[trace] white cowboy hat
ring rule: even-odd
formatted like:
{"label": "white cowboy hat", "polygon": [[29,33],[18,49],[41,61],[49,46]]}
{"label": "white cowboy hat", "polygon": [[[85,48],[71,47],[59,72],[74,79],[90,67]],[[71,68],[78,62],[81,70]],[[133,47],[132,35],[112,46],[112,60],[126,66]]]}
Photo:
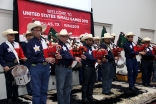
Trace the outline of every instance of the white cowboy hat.
{"label": "white cowboy hat", "polygon": [[26,35],[31,33],[31,32],[27,30],[26,33],[22,34],[24,35],[25,38],[26,36]]}
{"label": "white cowboy hat", "polygon": [[73,33],[68,33],[66,29],[62,29],[59,33],[56,33],[56,36],[63,35],[71,35]]}
{"label": "white cowboy hat", "polygon": [[9,34],[18,34],[18,31],[13,31],[13,29],[8,29],[2,33],[3,36],[7,36]]}
{"label": "white cowboy hat", "polygon": [[81,39],[82,41],[86,41],[84,40],[91,38],[91,39],[95,38],[91,35],[93,34],[85,34]]}
{"label": "white cowboy hat", "polygon": [[32,28],[37,27],[42,27],[42,32],[44,32],[46,30],[47,26],[46,25],[42,25],[40,21],[36,21],[32,23],[29,23],[27,26],[27,30],[30,31],[31,31]]}
{"label": "white cowboy hat", "polygon": [[128,36],[136,36],[132,33],[134,32],[128,32],[125,36],[126,39],[127,37]]}
{"label": "white cowboy hat", "polygon": [[113,36],[113,37],[117,35],[114,33],[112,33],[111,36]]}
{"label": "white cowboy hat", "polygon": [[111,33],[106,33],[105,32],[104,37],[101,38],[112,38],[114,37],[109,34]]}
{"label": "white cowboy hat", "polygon": [[100,37],[98,36],[94,37],[93,36],[93,40],[100,40]]}
{"label": "white cowboy hat", "polygon": [[151,41],[151,38],[147,37],[146,37],[141,41],[143,42],[147,41]]}
{"label": "white cowboy hat", "polygon": [[86,34],[82,34],[78,37],[81,38]]}

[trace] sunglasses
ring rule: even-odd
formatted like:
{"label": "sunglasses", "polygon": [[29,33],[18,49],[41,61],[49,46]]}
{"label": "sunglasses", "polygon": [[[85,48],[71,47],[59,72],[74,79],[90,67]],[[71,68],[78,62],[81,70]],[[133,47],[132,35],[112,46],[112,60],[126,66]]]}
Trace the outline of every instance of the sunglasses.
{"label": "sunglasses", "polygon": [[43,30],[32,30],[36,32],[41,32]]}
{"label": "sunglasses", "polygon": [[63,38],[68,38],[70,36],[66,35],[68,36],[60,36]]}

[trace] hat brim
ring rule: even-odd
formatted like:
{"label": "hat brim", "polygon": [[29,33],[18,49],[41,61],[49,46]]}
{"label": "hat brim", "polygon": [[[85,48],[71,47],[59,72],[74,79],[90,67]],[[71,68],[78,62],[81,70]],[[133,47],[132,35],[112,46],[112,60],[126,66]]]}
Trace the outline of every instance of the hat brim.
{"label": "hat brim", "polygon": [[137,36],[133,34],[129,35],[125,35],[125,39],[126,38],[129,36]]}
{"label": "hat brim", "polygon": [[94,37],[84,36],[80,39],[83,41],[85,41],[87,39],[94,39]]}
{"label": "hat brim", "polygon": [[1,34],[4,36],[4,37],[10,34],[18,34],[18,31],[9,32],[5,31]]}
{"label": "hat brim", "polygon": [[47,26],[45,25],[40,25],[33,23],[29,23],[27,26],[28,31],[31,31],[33,29],[31,28],[38,27],[42,27],[42,32],[44,32],[46,30]]}
{"label": "hat brim", "polygon": [[102,37],[102,39],[111,38],[113,38],[113,36],[108,36],[110,37]]}
{"label": "hat brim", "polygon": [[93,38],[93,40],[100,40],[100,38]]}
{"label": "hat brim", "polygon": [[34,35],[31,33],[24,33],[23,36],[25,37],[29,34]]}
{"label": "hat brim", "polygon": [[143,40],[140,42],[144,42],[151,41],[151,39],[147,40]]}
{"label": "hat brim", "polygon": [[57,33],[56,32],[56,36],[65,35],[72,35],[72,33],[63,34]]}

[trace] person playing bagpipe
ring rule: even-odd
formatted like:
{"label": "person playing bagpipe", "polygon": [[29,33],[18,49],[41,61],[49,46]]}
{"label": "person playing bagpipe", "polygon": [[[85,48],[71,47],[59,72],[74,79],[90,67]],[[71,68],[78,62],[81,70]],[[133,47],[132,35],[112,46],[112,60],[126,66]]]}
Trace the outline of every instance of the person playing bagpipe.
{"label": "person playing bagpipe", "polygon": [[32,103],[35,104],[46,104],[47,96],[48,87],[50,71],[50,65],[49,63],[53,64],[54,62],[55,64],[55,58],[51,57],[48,56],[48,47],[46,41],[41,35],[41,33],[45,31],[47,26],[43,25],[42,26],[40,21],[34,21],[33,23],[29,23],[27,26],[28,31],[30,31],[33,35],[34,36],[27,44],[27,48],[28,60],[29,60],[31,64],[30,69],[31,78],[32,90]]}
{"label": "person playing bagpipe", "polygon": [[145,37],[142,41],[142,42],[145,46],[144,52],[145,50],[146,54],[145,55],[141,55],[141,64],[142,78],[142,82],[143,86],[148,87],[154,87],[150,84],[153,70],[153,63],[154,55],[152,46],[150,44],[151,39],[149,37]]}
{"label": "person playing bagpipe", "polygon": [[135,87],[136,80],[138,73],[138,69],[139,69],[136,57],[136,55],[142,54],[140,55],[145,55],[145,52],[144,51],[136,52],[134,51],[133,36],[135,36],[132,32],[128,32],[125,36],[126,39],[127,37],[127,41],[125,42],[123,47],[125,52],[126,61],[126,65],[128,73],[128,80],[129,86],[129,90],[134,91],[138,89]]}
{"label": "person playing bagpipe", "polygon": [[84,54],[86,57],[86,59],[82,59],[82,67],[83,77],[82,92],[82,102],[96,101],[95,97],[94,99],[93,96],[93,91],[95,80],[95,76],[96,72],[95,67],[95,63],[97,62],[97,58],[96,60],[93,56],[92,48],[91,47],[93,43],[93,38],[92,34],[86,34],[82,37],[82,41],[86,42],[84,43],[84,47],[88,48],[87,49],[87,52],[84,52]]}
{"label": "person playing bagpipe", "polygon": [[[96,65],[96,80],[95,81],[97,82],[102,80],[101,71],[100,64],[96,63],[95,67]],[[100,38],[101,37],[97,36],[93,38],[94,44],[93,42],[92,49],[93,50],[98,50],[100,43]]]}
{"label": "person playing bagpipe", "polygon": [[105,40],[104,41],[100,46],[100,47],[105,49],[109,52],[102,58],[101,70],[102,74],[102,94],[109,95],[113,94],[113,92],[111,92],[111,87],[114,76],[114,65],[113,65],[115,60],[118,60],[118,57],[114,57],[112,50],[111,43],[112,35],[111,37],[110,33],[106,33],[105,32],[104,37],[101,37]]}
{"label": "person playing bagpipe", "polygon": [[70,52],[67,46],[66,47],[66,43],[68,39],[70,34],[68,33],[66,29],[62,29],[59,33],[56,34],[58,38],[58,45],[62,46],[61,47],[56,54],[56,56],[57,62],[55,67],[56,81],[57,97],[58,104],[70,104],[70,97],[72,86],[72,70],[71,65],[73,61],[81,62],[81,58],[79,57],[73,57]]}

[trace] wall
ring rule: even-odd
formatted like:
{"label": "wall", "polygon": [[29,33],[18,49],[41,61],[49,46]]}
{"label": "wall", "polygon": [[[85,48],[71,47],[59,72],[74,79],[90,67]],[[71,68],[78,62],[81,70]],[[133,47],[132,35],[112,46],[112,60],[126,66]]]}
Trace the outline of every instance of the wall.
{"label": "wall", "polygon": [[[93,16],[94,22],[102,23],[107,24],[111,24],[111,33],[116,33],[118,36],[121,31],[125,33],[132,31],[133,33],[137,35],[138,36],[135,36],[134,41],[136,42],[138,38],[137,37],[140,36],[141,31],[141,28],[146,29],[152,30],[156,30],[156,0],[98,0],[98,3],[96,0],[92,0]],[[124,69],[126,72],[126,68],[124,65],[124,68],[121,69],[117,68],[117,72],[118,70],[122,70]],[[154,37],[154,42],[156,42],[156,31]],[[138,56],[137,55],[137,60],[140,61],[140,57]],[[124,55],[124,52],[122,52],[121,54],[125,59]],[[98,36],[100,34],[95,34],[95,36]],[[116,40],[117,42],[118,37],[117,35]],[[96,28],[96,25],[95,26]],[[96,33],[96,30],[95,31]],[[148,37],[148,34],[147,35]]]}
{"label": "wall", "polygon": [[0,9],[13,10],[13,0],[0,0]]}
{"label": "wall", "polygon": [[140,35],[140,28],[156,30],[155,29],[154,25],[155,27],[154,21],[156,21],[155,16],[156,9],[155,8],[156,5],[155,0],[98,0],[98,4],[96,0],[92,0],[92,6],[93,10],[94,22],[96,22],[112,24],[112,32],[119,34],[121,30],[122,31],[125,33],[131,31],[137,35],[135,38],[136,41],[137,37],[138,36]]}
{"label": "wall", "polygon": [[[154,13],[154,17],[155,19],[154,23],[154,27],[156,30],[156,7],[155,5],[154,11],[155,9]],[[156,42],[156,32],[155,30],[154,40],[155,44]],[[155,4],[156,4],[156,0],[154,0]]]}

